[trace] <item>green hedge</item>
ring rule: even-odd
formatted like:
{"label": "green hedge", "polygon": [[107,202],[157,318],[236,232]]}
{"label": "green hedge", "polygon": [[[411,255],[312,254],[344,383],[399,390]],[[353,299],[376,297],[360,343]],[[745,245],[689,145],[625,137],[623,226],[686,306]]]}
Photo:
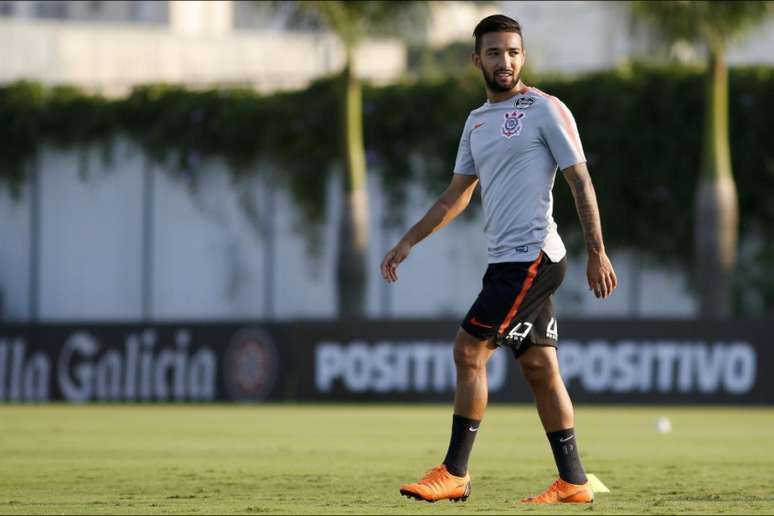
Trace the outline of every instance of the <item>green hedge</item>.
{"label": "green hedge", "polygon": [[[339,143],[336,79],[319,81],[304,91],[261,96],[247,89],[191,91],[179,86],[156,85],[139,88],[126,98],[113,100],[84,94],[73,88],[45,88],[38,84],[23,82],[0,87],[0,181],[17,188],[24,179],[25,163],[42,145],[75,146],[104,142],[121,133],[138,143],[173,175],[182,171],[196,178],[196,156],[219,156],[228,160],[236,180],[260,157],[281,164],[279,179],[297,201],[307,224],[321,223],[325,212],[325,180],[337,166]],[[691,261],[694,193],[700,169],[705,75],[699,69],[634,67],[575,77],[525,77],[526,82],[562,99],[575,114],[601,205],[606,240],[610,248],[636,248],[656,259],[687,263]],[[372,179],[379,181],[395,205],[392,222],[400,223],[406,187],[411,180],[421,182],[431,192],[439,192],[449,180],[461,129],[468,112],[485,101],[480,77],[472,74],[438,81],[366,88],[364,98],[365,138]],[[774,68],[733,69],[730,76],[730,127],[733,166],[739,193],[742,237],[757,232],[767,244],[753,260],[772,260],[774,236],[774,140],[769,121],[774,109]],[[569,190],[558,177],[556,191],[556,219],[572,244],[578,246],[576,217]],[[774,306],[774,282],[767,273],[753,280],[747,282],[760,290],[764,306]]]}

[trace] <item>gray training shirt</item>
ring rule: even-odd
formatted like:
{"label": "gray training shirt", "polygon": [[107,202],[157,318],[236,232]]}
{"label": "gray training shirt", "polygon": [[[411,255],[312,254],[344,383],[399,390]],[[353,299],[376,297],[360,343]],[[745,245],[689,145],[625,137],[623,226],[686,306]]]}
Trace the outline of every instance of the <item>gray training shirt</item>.
{"label": "gray training shirt", "polygon": [[553,205],[552,189],[557,169],[562,169],[586,161],[575,122],[569,110],[560,100],[532,87],[526,87],[517,95],[505,101],[493,103],[488,102],[471,112],[466,121],[460,142],[454,170],[455,174],[476,175],[480,181],[485,224],[484,228],[488,242],[488,263],[536,260],[542,249],[554,263],[560,260],[567,254],[552,215]]}

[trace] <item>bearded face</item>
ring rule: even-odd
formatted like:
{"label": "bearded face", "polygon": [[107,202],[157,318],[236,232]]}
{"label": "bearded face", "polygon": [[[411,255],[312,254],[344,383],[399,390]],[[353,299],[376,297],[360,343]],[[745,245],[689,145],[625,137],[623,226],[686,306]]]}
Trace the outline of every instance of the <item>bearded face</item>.
{"label": "bearded face", "polygon": [[508,32],[493,32],[482,35],[479,53],[473,53],[474,63],[481,71],[488,89],[493,92],[505,93],[514,90],[519,83],[525,58],[522,46],[522,40],[520,34]]}
{"label": "bearded face", "polygon": [[506,68],[498,68],[489,73],[482,67],[481,71],[484,79],[489,89],[498,92],[508,92],[514,89],[519,82],[521,74],[519,70],[518,75],[514,75],[514,71]]}

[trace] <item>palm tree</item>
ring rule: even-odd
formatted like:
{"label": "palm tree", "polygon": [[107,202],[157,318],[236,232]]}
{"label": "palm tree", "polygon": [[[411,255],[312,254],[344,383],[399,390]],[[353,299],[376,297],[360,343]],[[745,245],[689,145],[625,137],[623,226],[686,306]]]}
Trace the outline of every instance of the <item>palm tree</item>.
{"label": "palm tree", "polygon": [[344,47],[345,61],[340,80],[342,115],[341,131],[343,171],[343,194],[342,210],[339,228],[339,241],[336,277],[338,313],[341,318],[362,317],[365,311],[366,259],[368,244],[368,206],[366,165],[363,132],[362,87],[354,69],[354,54],[366,35],[404,33],[412,28],[421,30],[427,18],[426,2],[364,1],[292,1],[279,3],[290,19],[303,19],[322,26],[337,35]]}
{"label": "palm tree", "polygon": [[694,228],[696,273],[701,315],[714,318],[727,317],[731,314],[732,273],[736,263],[738,232],[738,207],[737,194],[732,172],[728,128],[728,75],[725,53],[729,41],[760,22],[772,9],[773,2],[745,1],[636,1],[631,3],[634,18],[646,22],[669,42],[686,41],[699,43],[706,49],[708,60],[702,169],[696,196]]}

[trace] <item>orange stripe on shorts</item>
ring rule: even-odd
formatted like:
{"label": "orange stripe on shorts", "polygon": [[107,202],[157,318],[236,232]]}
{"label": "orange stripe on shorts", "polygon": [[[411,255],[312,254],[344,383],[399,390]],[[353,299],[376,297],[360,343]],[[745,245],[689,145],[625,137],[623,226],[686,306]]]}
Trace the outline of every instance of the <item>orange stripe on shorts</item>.
{"label": "orange stripe on shorts", "polygon": [[537,271],[543,256],[543,251],[541,250],[538,257],[532,263],[529,268],[525,279],[521,289],[514,302],[507,316],[498,329],[498,334],[502,333],[506,330],[517,313],[528,291],[531,287],[537,274]]}

